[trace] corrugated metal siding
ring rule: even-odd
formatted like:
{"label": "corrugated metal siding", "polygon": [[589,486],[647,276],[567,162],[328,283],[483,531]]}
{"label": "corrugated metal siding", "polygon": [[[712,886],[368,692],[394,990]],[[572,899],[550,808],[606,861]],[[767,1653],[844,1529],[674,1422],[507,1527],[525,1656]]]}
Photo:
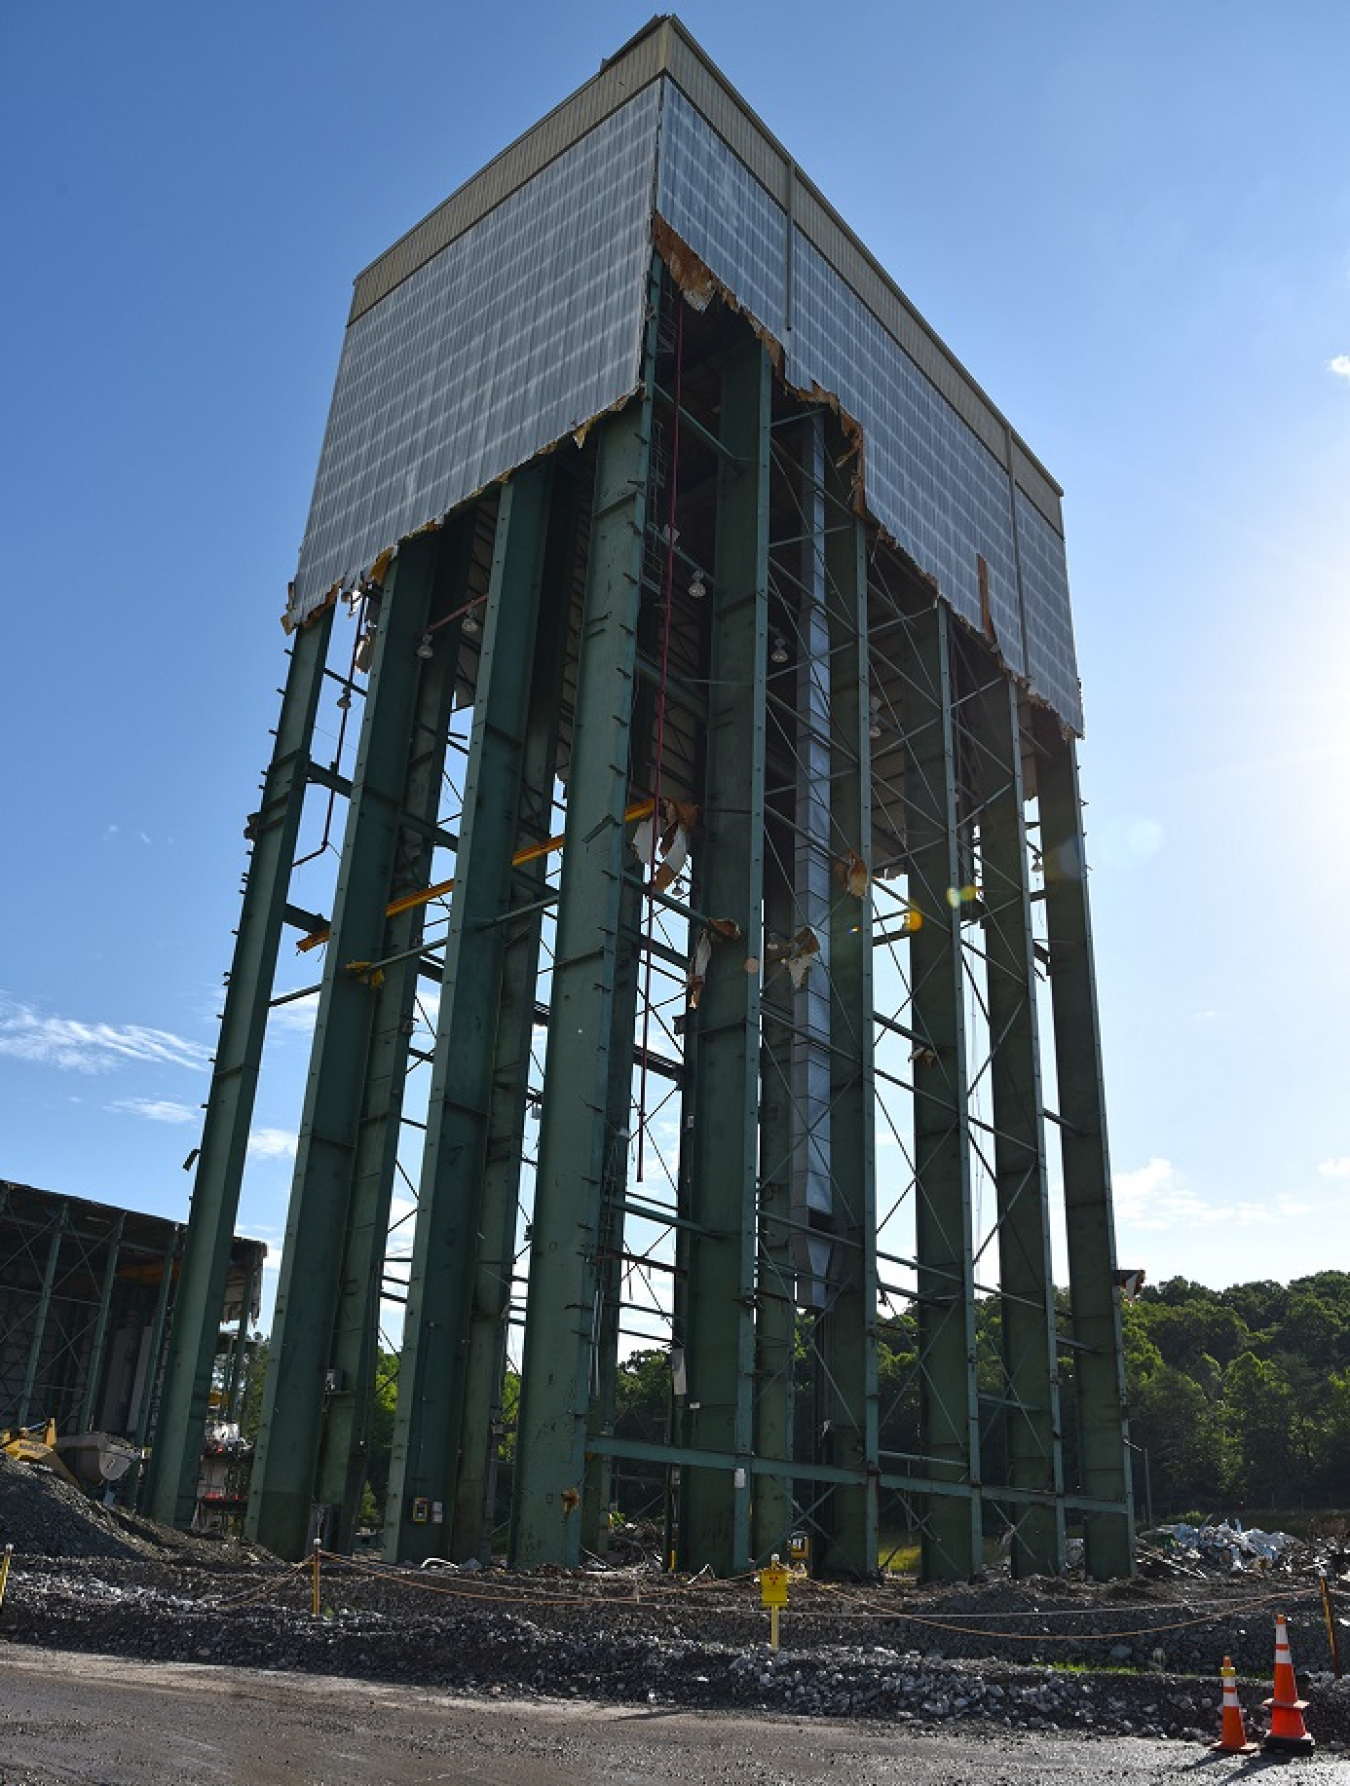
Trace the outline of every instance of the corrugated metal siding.
{"label": "corrugated metal siding", "polygon": [[660,105],[664,106],[657,208],[755,318],[786,347],[789,378],[833,392],[865,429],[868,506],[966,620],[981,625],[978,559],[985,559],[993,623],[1006,660],[1076,728],[1081,723],[1058,486],[815,188],[673,18],[657,20],[592,80],[485,168],[359,277],[297,576],[294,615],[307,614],[335,582],[350,580],[386,547],[620,399],[635,383]]}
{"label": "corrugated metal siding", "polygon": [[664,63],[667,31],[663,28],[637,41],[625,56],[615,61],[488,164],[360,274],[356,280],[350,320],[355,321],[394,288],[567,151],[658,76]]}
{"label": "corrugated metal siding", "polygon": [[1020,488],[1016,494],[1016,511],[1028,655],[1028,678],[1032,688],[1048,702],[1063,722],[1080,734],[1083,727],[1081,690],[1078,676],[1064,542]]}
{"label": "corrugated metal siding", "polygon": [[291,617],[302,620],[338,582],[348,584],[385,549],[620,400],[637,382],[646,285],[660,92],[650,85],[424,263],[348,327],[295,585]]}

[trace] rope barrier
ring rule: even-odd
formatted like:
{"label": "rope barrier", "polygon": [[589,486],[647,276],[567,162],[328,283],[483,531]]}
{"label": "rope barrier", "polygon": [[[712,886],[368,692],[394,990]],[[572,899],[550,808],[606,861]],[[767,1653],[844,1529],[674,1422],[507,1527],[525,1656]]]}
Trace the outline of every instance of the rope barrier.
{"label": "rope barrier", "polygon": [[[999,1642],[1050,1643],[1114,1643],[1221,1623],[1278,1603],[1295,1605],[1314,1596],[1314,1589],[1285,1590],[1228,1604],[1204,1615],[1150,1623],[1147,1608],[1139,1607],[1141,1622],[1131,1628],[1107,1631],[1015,1632],[955,1620],[1007,1620],[1054,1617],[1092,1618],[1094,1608],[1026,1608],[1019,1611],[957,1613],[939,1617],[904,1608],[880,1606],[834,1584],[814,1582],[811,1588],[848,1607],[795,1607],[794,1617],[851,1622],[906,1622],[926,1629]],[[640,1599],[621,1598],[616,1594],[567,1595],[535,1590],[469,1588],[456,1583],[420,1579],[396,1565],[370,1563],[324,1551],[324,1559],[362,1574],[416,1591],[499,1606],[586,1608],[638,1604],[651,1608],[685,1602],[697,1593],[702,1601],[701,1611],[742,1617],[759,1609],[739,1593],[732,1603],[719,1603],[710,1596],[712,1588],[738,1589],[755,1581],[755,1572],[728,1578],[643,1586]],[[639,1580],[624,1583],[638,1593]]]}

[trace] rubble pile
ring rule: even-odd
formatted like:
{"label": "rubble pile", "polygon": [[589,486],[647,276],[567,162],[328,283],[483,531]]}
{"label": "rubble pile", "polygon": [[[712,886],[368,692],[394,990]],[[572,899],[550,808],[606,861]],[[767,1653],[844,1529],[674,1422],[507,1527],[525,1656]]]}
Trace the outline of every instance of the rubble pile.
{"label": "rubble pile", "polygon": [[[1198,1612],[1139,1583],[1045,1593],[1028,1584],[994,1584],[958,1592],[870,1587],[840,1592],[802,1581],[795,1586],[778,1653],[767,1648],[766,1619],[745,1582],[695,1587],[585,1574],[435,1576],[450,1591],[428,1592],[419,1571],[369,1575],[325,1563],[318,1619],[311,1612],[309,1572],[272,1564],[219,1573],[171,1562],[19,1559],[0,1620],[0,1639],[164,1661],[296,1670],[509,1696],[573,1697],[655,1705],[772,1709],[800,1715],[878,1718],[927,1726],[958,1719],[1029,1729],[1054,1727],[1210,1741],[1218,1727],[1218,1660],[1238,1650],[1241,1703],[1254,1722],[1269,1691],[1274,1613],[1247,1593],[1199,1631],[1195,1672],[1161,1649],[1159,1626]],[[1326,1641],[1307,1597],[1287,1609],[1310,1727],[1324,1748],[1350,1743],[1350,1687],[1321,1672]],[[1016,1641],[1048,1637],[1068,1597],[1078,1638],[1070,1645]],[[1124,1628],[1123,1612],[1138,1613],[1128,1644],[1088,1641]],[[1092,1668],[1063,1655],[1064,1649],[1091,1653]]]}
{"label": "rubble pile", "polygon": [[1173,1565],[1184,1574],[1095,1585],[1074,1578],[992,1579],[958,1587],[921,1586],[899,1578],[847,1587],[794,1578],[779,1652],[767,1647],[767,1621],[752,1582],[666,1578],[633,1545],[628,1567],[519,1575],[475,1567],[396,1571],[325,1558],[315,1618],[310,1573],[233,1542],[186,1537],[89,1502],[55,1478],[0,1458],[0,1541],[15,1545],[0,1640],[153,1660],[304,1671],[508,1696],[574,1697],[656,1705],[768,1709],[808,1716],[876,1718],[928,1727],[956,1719],[1017,1729],[1060,1728],[1210,1741],[1218,1729],[1220,1660],[1234,1656],[1242,1706],[1257,1728],[1270,1686],[1274,1612],[1287,1614],[1310,1729],[1324,1747],[1350,1746],[1350,1684],[1333,1681],[1314,1574],[1321,1553],[1309,1552],[1293,1572],[1294,1541],[1279,1546],[1259,1581],[1188,1535],[1175,1541]]}
{"label": "rubble pile", "polygon": [[74,1486],[50,1472],[0,1454],[0,1545],[12,1544],[17,1555],[37,1553],[55,1557],[111,1558],[136,1556],[138,1546],[121,1533],[114,1519]]}

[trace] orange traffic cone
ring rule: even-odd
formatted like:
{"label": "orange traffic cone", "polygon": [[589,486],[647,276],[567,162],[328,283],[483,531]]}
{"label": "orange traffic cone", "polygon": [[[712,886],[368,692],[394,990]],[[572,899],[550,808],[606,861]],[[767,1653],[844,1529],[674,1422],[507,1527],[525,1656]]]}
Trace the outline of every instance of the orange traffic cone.
{"label": "orange traffic cone", "polygon": [[1276,1646],[1272,1697],[1262,1703],[1270,1713],[1270,1729],[1263,1740],[1263,1749],[1306,1754],[1315,1748],[1315,1740],[1307,1731],[1302,1714],[1308,1702],[1298,1698],[1296,1679],[1291,1657],[1285,1615],[1276,1615]]}
{"label": "orange traffic cone", "polygon": [[1208,1746],[1214,1751],[1233,1754],[1251,1754],[1257,1752],[1258,1744],[1247,1740],[1241,1708],[1236,1690],[1236,1672],[1230,1657],[1225,1657],[1221,1671],[1222,1683],[1222,1718],[1220,1739]]}

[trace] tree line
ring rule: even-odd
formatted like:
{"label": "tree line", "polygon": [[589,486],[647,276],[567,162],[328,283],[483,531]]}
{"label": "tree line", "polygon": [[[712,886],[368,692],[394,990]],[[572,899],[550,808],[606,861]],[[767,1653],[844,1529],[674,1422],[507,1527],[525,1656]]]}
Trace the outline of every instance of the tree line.
{"label": "tree line", "polygon": [[[1291,1282],[1255,1281],[1216,1291],[1180,1276],[1123,1303],[1122,1316],[1132,1461],[1139,1518],[1227,1513],[1259,1525],[1259,1510],[1350,1506],[1350,1273],[1326,1270]],[[920,1455],[918,1329],[913,1315],[900,1314],[881,1322],[877,1351],[882,1462]],[[670,1396],[669,1360],[664,1350],[633,1353],[620,1368],[615,1427],[621,1436],[659,1442],[665,1435]],[[988,1482],[1001,1479],[1005,1431],[999,1302],[990,1297],[976,1304],[977,1371],[987,1415],[982,1420],[982,1472]],[[803,1316],[798,1325],[797,1448],[811,1443],[810,1319]],[[1074,1456],[1075,1416],[1071,1351],[1061,1355],[1061,1420],[1067,1458]],[[626,1467],[627,1498],[635,1504],[659,1501],[660,1470]],[[1068,1331],[1068,1298],[1057,1297],[1061,1331]]]}

